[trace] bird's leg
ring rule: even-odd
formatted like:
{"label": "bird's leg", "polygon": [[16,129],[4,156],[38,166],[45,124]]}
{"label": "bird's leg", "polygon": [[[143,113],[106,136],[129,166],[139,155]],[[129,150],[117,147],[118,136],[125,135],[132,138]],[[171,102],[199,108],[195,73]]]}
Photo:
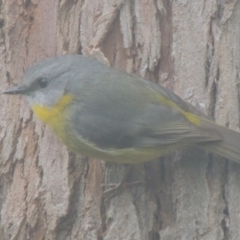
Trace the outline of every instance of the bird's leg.
{"label": "bird's leg", "polygon": [[105,189],[103,193],[104,197],[105,202],[106,201],[120,193],[122,190],[128,187],[130,187],[134,185],[145,184],[145,182],[144,181],[140,181],[128,182],[127,181],[131,172],[132,172],[132,165],[127,164],[126,169],[123,177],[121,181],[117,184],[103,184],[104,189],[106,188],[110,188],[106,190]]}

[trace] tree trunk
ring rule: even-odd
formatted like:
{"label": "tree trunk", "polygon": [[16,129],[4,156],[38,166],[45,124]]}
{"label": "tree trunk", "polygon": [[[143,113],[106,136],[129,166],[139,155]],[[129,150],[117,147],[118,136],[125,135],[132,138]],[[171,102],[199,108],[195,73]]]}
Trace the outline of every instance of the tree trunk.
{"label": "tree trunk", "polygon": [[[146,183],[123,188],[117,195],[105,201],[103,195],[103,185],[118,183],[123,177],[126,166],[81,157],[69,152],[43,124],[35,118],[23,98],[1,95],[0,139],[1,143],[0,178],[0,239],[7,240],[45,239],[52,240],[161,240],[189,239],[204,240],[227,240],[240,239],[240,165],[196,149],[187,149],[145,164],[134,165],[127,181],[141,181]],[[60,54],[77,53],[92,56],[115,67],[162,84],[215,119],[219,123],[235,130],[239,129],[239,116],[240,20],[240,1],[209,1],[125,0],[87,0],[8,0],[0,2],[0,67],[1,91],[20,82],[24,69],[35,61]]]}

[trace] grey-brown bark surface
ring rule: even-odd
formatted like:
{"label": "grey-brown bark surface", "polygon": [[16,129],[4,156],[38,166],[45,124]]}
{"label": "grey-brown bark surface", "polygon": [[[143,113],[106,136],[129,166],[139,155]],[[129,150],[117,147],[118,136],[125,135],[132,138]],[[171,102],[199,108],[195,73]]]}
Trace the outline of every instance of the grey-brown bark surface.
{"label": "grey-brown bark surface", "polygon": [[[129,181],[143,181],[147,183],[127,188],[108,201],[104,203],[102,184],[118,183],[122,178],[126,166],[109,163],[94,159],[87,160],[67,151],[51,132],[37,120],[24,100],[19,97],[1,96],[0,141],[1,156],[0,161],[0,239],[6,240],[11,239],[23,240],[28,239],[90,240],[97,239],[141,240],[196,239],[200,240],[225,239],[240,239],[240,165],[208,154],[197,149],[189,149],[143,165],[134,165]],[[239,118],[240,14],[240,2],[236,0],[230,1],[194,1],[180,0],[176,1],[156,0],[115,0],[111,1],[103,0],[9,0],[0,2],[0,67],[1,91],[19,82],[25,68],[37,60],[56,55],[76,52],[95,57],[113,66],[163,84],[191,103],[210,115],[219,123],[236,130],[239,128]]]}

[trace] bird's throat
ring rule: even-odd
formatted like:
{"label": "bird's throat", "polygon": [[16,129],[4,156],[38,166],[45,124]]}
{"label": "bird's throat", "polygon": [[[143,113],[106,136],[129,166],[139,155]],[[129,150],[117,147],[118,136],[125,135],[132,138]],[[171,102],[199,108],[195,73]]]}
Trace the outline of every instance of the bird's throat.
{"label": "bird's throat", "polygon": [[73,98],[71,94],[66,94],[58,101],[56,105],[50,108],[48,107],[36,104],[35,103],[32,107],[33,111],[38,118],[43,122],[48,125],[52,128],[54,128],[58,125],[62,123],[63,120],[64,122],[64,109],[71,103]]}

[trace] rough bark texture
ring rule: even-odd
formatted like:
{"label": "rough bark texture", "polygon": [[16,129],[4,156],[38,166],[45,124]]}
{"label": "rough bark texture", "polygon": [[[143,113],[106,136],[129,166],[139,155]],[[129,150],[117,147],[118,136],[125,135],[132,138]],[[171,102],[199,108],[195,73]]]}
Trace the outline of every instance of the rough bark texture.
{"label": "rough bark texture", "polygon": [[[143,181],[147,183],[127,188],[108,201],[104,203],[102,184],[117,183],[122,179],[125,170],[125,166],[77,157],[66,149],[45,126],[36,120],[25,101],[19,97],[1,96],[0,139],[1,156],[0,161],[0,239],[7,240],[45,239],[54,240],[102,240],[165,240],[174,239],[221,240],[240,239],[240,165],[211,155],[197,149],[191,149],[142,165],[135,165],[128,181]],[[1,91],[19,82],[25,68],[37,60],[59,54],[76,53],[91,55],[113,66],[161,83],[214,118],[217,122],[236,130],[239,128],[239,104],[240,32],[240,1],[198,0],[194,1],[180,0],[169,1],[165,0],[87,0],[1,0],[0,5],[0,69]]]}

